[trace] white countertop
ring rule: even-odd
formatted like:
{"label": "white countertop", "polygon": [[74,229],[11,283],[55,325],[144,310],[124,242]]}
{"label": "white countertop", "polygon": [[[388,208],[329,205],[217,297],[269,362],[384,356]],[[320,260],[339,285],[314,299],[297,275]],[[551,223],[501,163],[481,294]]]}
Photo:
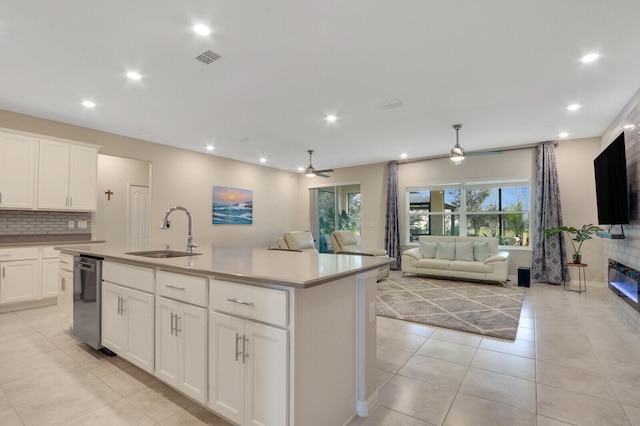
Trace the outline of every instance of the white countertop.
{"label": "white countertop", "polygon": [[177,272],[211,275],[217,278],[264,285],[270,284],[301,288],[311,287],[344,277],[376,269],[392,262],[390,258],[365,256],[322,254],[312,252],[295,252],[257,248],[238,248],[218,247],[211,245],[201,245],[196,250],[197,255],[164,259],[160,258],[150,258],[127,254],[129,252],[156,250],[165,250],[186,251],[183,245],[151,244],[137,245],[104,243],[55,247],[61,251],[70,254],[84,254],[141,266],[158,267]]}

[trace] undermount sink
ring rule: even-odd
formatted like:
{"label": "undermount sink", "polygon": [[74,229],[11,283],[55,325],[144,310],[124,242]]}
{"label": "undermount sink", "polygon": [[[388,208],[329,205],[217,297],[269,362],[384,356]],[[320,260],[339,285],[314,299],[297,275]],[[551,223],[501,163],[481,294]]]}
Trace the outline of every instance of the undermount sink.
{"label": "undermount sink", "polygon": [[146,257],[153,258],[172,258],[199,255],[202,253],[195,253],[179,251],[167,250],[155,250],[151,251],[129,252],[124,254]]}

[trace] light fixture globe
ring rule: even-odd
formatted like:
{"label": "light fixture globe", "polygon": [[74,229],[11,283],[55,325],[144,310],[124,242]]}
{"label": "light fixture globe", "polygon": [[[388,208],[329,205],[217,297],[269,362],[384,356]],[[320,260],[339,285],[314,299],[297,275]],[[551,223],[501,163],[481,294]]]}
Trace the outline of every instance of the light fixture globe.
{"label": "light fixture globe", "polygon": [[456,131],[456,142],[455,146],[451,149],[450,154],[450,159],[455,162],[458,163],[465,159],[464,149],[459,145],[458,136],[459,129],[462,127],[462,124],[456,124],[452,126]]}

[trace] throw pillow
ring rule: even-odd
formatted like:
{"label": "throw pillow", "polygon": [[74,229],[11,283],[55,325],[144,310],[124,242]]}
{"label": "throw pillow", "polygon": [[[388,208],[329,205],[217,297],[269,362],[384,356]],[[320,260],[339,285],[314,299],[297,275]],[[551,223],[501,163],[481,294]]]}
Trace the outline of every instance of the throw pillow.
{"label": "throw pillow", "polygon": [[419,243],[420,249],[421,255],[422,253],[423,258],[427,258],[431,259],[435,258],[436,252],[436,242],[428,242],[420,241]]}
{"label": "throw pillow", "polygon": [[490,255],[488,242],[484,241],[486,242],[474,242],[474,259],[477,261],[484,262]]}
{"label": "throw pillow", "polygon": [[435,258],[437,259],[454,260],[455,256],[455,249],[456,247],[454,242],[450,243],[442,242],[437,240],[436,247],[436,254]]}
{"label": "throw pillow", "polygon": [[474,249],[473,242],[455,242],[455,260],[472,261],[474,260]]}

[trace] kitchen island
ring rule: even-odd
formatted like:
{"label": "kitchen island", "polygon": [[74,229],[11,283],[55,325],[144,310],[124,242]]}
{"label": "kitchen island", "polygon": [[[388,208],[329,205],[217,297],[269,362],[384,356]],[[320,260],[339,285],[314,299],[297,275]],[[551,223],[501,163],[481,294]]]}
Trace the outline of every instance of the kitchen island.
{"label": "kitchen island", "polygon": [[165,250],[184,251],[182,247],[159,244],[137,245],[91,244],[59,247],[64,254],[103,257],[102,318],[102,344],[122,357],[151,373],[199,403],[237,424],[310,425],[345,425],[356,415],[366,416],[377,405],[376,374],[376,330],[375,299],[377,270],[391,260],[382,258],[208,246],[198,247],[193,255],[170,258],[149,258],[129,253]]}

